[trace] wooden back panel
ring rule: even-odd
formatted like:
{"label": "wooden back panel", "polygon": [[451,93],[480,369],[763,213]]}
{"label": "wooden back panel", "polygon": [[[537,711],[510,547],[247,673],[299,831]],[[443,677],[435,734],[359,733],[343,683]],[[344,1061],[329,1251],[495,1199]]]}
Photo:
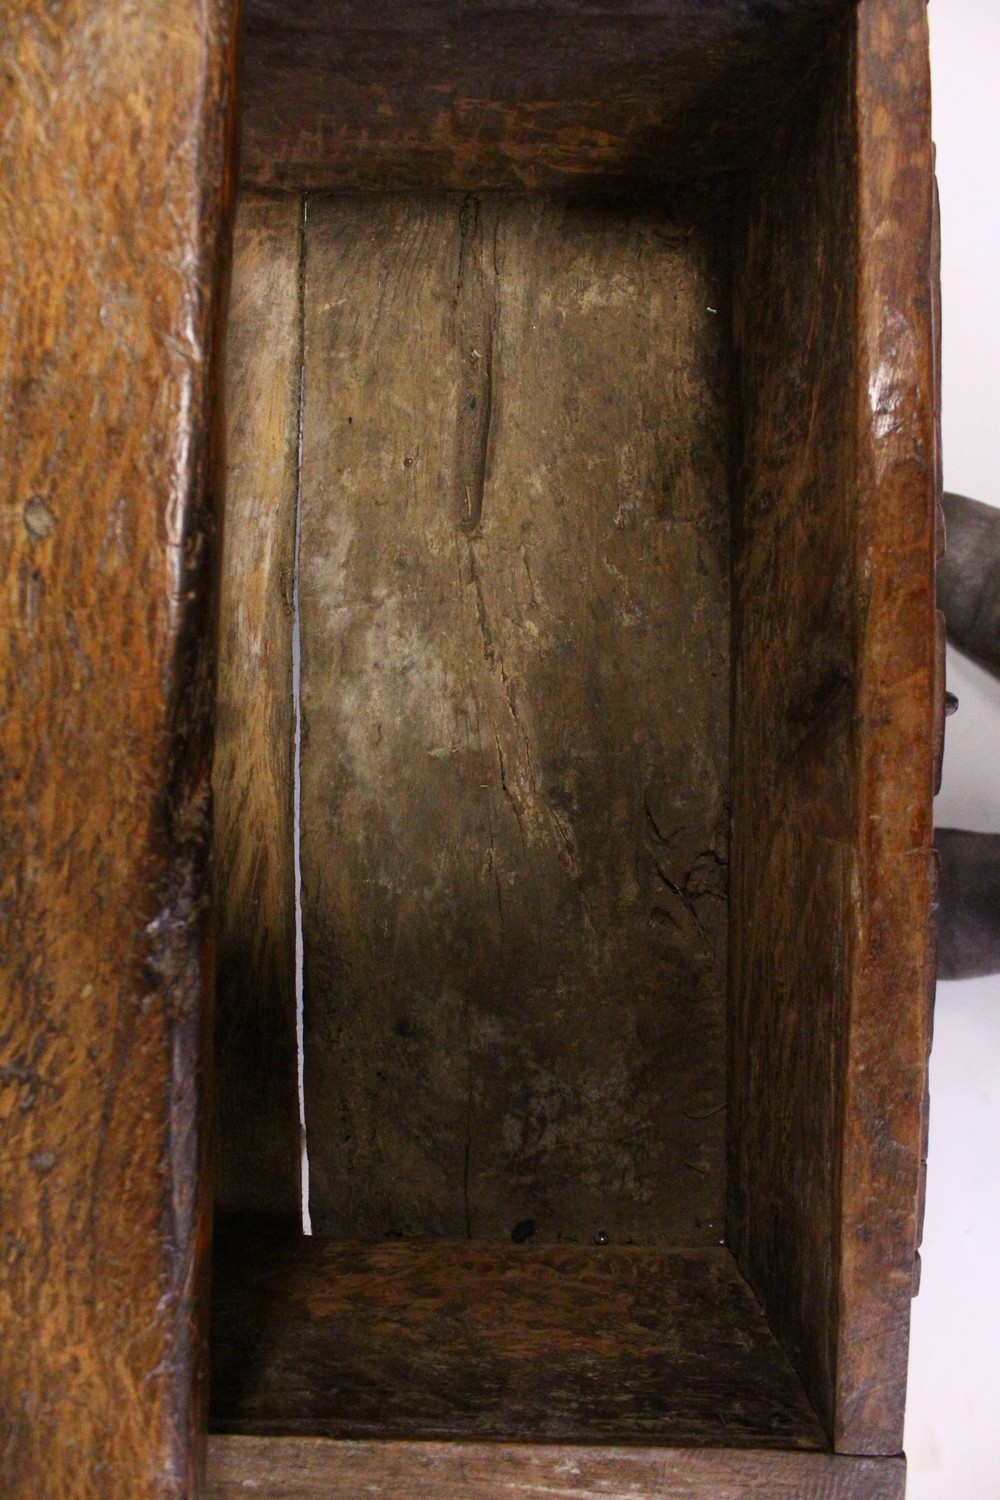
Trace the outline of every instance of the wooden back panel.
{"label": "wooden back panel", "polygon": [[0,715],[2,890],[0,894],[0,1106],[3,1188],[0,1270],[0,1489],[8,1500],[63,1500],[74,1494],[116,1500],[191,1495],[202,1451],[204,1377],[206,1000],[212,967],[203,942],[211,738],[214,535],[211,393],[227,198],[234,22],[230,0],[166,0],[154,6],[72,0],[58,8],[28,0],[5,10],[0,36],[0,451],[3,660]]}

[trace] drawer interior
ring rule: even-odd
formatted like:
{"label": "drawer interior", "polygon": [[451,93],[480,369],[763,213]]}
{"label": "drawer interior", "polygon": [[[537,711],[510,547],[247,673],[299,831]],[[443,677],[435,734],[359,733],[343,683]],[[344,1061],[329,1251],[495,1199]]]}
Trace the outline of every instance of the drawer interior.
{"label": "drawer interior", "polygon": [[[841,158],[851,54],[841,5],[500,6],[292,7],[250,4],[245,45],[243,175],[237,201],[226,359],[227,462],[215,782],[217,994],[212,1426],[217,1432],[819,1448],[827,1443],[833,1273],[820,1239],[787,1257],[791,1304],[815,1270],[818,1311],[777,1320],[754,1292],[753,1234],[781,1248],[802,1205],[754,1193],[762,1160],[834,1202],[840,928],[825,917],[842,897],[850,792],[837,768],[849,730],[856,643],[850,628],[852,525],[843,479],[851,427],[836,388],[850,361],[852,189]],[[781,1068],[761,1079],[762,1036],[818,1103],[811,1135],[774,1141],[768,1111],[781,1112]],[[818,1003],[755,1019],[744,998],[753,985],[794,981],[797,963]],[[826,762],[805,825],[795,832],[786,799],[796,778]],[[763,972],[799,917],[816,925],[777,980]]]}

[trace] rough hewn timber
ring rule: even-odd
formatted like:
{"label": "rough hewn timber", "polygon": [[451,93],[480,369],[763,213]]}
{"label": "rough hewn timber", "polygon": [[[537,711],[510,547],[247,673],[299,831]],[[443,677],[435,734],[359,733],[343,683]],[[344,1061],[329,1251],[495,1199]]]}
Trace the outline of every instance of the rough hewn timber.
{"label": "rough hewn timber", "polygon": [[217,491],[209,438],[224,255],[234,18],[229,0],[165,0],[152,7],[111,0],[5,6],[0,36],[0,650],[0,1130],[3,1185],[0,1230],[0,1490],[8,1500],[156,1500],[193,1494],[203,1453],[205,1251],[208,1225],[205,1082],[211,963],[204,945]]}

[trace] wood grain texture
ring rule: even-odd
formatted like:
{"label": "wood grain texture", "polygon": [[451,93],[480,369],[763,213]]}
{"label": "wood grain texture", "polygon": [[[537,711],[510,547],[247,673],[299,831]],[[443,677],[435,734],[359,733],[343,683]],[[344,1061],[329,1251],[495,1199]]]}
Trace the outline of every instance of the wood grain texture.
{"label": "wood grain texture", "polygon": [[226,516],[221,587],[214,792],[214,886],[217,915],[217,985],[215,1067],[215,1198],[217,1211],[261,1211],[300,1217],[300,1135],[296,1049],[292,647],[301,355],[300,280],[302,206],[297,198],[241,194],[238,199],[226,351]]}
{"label": "wood grain texture", "polygon": [[937,457],[935,395],[934,193],[927,16],[923,0],[863,0],[857,13],[858,311],[857,349],[858,521],[856,564],[861,599],[857,745],[858,835],[852,874],[850,1007],[847,1021],[841,1205],[835,1446],[843,1452],[897,1452],[902,1444],[911,1291],[913,1284],[930,1017],[927,997],[934,959],[928,917],[932,896],[934,733],[936,706],[934,565],[936,550]]}
{"label": "wood grain texture", "polygon": [[0,1101],[3,1185],[0,1269],[0,1488],[7,1500],[141,1500],[192,1495],[203,1455],[204,1352],[201,1313],[207,1236],[205,1064],[212,962],[204,940],[211,731],[215,480],[210,442],[215,344],[221,322],[235,16],[226,1],[23,3],[6,7],[0,43],[0,565],[4,641],[0,717],[2,889],[0,893]]}
{"label": "wood grain texture", "polygon": [[823,1446],[823,1435],[797,1380],[727,1252],[497,1245],[465,1242],[411,1242],[372,1246],[240,1237],[224,1238],[216,1251],[213,1314],[212,1431],[357,1437],[659,1443],[810,1449]]}
{"label": "wood grain texture", "polygon": [[540,0],[511,4],[482,0],[367,0],[366,4],[317,5],[306,0],[249,0],[244,50],[246,71],[243,170],[248,181],[280,187],[390,189],[566,188],[584,192],[705,175],[753,158],[781,118],[787,99],[813,62],[818,40],[849,6],[842,0],[638,0],[612,5],[580,0]]}
{"label": "wood grain texture", "polygon": [[856,211],[851,133],[850,48],[846,35],[764,170],[746,184],[737,231],[734,336],[738,363],[741,479],[735,520],[732,910],[727,1241],[803,1372],[824,1421],[833,1421],[837,1308],[837,1207],[844,1058],[850,858],[855,828],[852,727],[858,652],[854,563],[854,339]]}
{"label": "wood grain texture", "polygon": [[314,1226],[336,1238],[463,1237],[507,1240],[518,1222],[534,1220],[539,1240],[718,1243],[723,1199],[728,581],[725,313],[711,232],[703,221],[568,210],[543,200],[392,195],[309,201],[302,521],[303,831],[307,1112]]}
{"label": "wood grain texture", "polygon": [[924,5],[864,0],[807,105],[746,197],[735,321],[743,431],[736,593],[733,807],[733,1004],[730,1037],[730,1242],[841,1450],[888,1454],[900,1449],[929,1025],[927,991],[935,654],[933,583],[935,476],[930,157]]}
{"label": "wood grain texture", "polygon": [[759,1453],[721,1450],[603,1449],[545,1445],[340,1442],[311,1439],[269,1439],[215,1436],[209,1444],[209,1500],[233,1500],[250,1494],[264,1500],[352,1500],[361,1493],[379,1500],[595,1500],[904,1500],[905,1464],[902,1459],[869,1459],[815,1454]]}

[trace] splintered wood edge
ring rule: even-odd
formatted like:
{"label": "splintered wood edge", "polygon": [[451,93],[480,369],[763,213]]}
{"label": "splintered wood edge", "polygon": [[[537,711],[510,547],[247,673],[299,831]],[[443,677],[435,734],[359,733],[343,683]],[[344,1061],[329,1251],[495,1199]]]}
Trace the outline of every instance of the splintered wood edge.
{"label": "splintered wood edge", "polygon": [[208,1500],[231,1500],[251,1494],[265,1500],[346,1500],[362,1494],[379,1500],[445,1500],[450,1495],[475,1500],[620,1500],[787,1500],[903,1500],[906,1469],[904,1458],[871,1459],[821,1454],[762,1453],[717,1449],[600,1448],[499,1443],[348,1442],[319,1439],[227,1437],[217,1436],[209,1439]]}

